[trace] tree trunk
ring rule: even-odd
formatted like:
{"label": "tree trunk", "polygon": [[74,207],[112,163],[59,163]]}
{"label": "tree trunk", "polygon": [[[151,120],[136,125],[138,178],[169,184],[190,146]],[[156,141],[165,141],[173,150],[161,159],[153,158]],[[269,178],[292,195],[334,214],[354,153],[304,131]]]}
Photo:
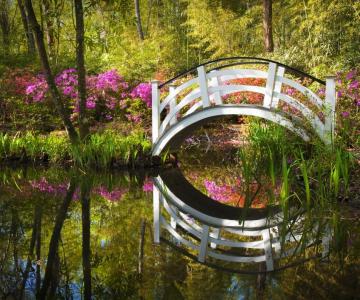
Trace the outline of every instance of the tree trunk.
{"label": "tree trunk", "polygon": [[140,40],[144,40],[144,35],[142,27],[141,18],[140,9],[139,0],[134,0],[135,6],[135,11],[136,19],[137,29]]}
{"label": "tree trunk", "polygon": [[2,32],[2,36],[3,48],[5,56],[9,53],[10,47],[9,48],[10,38],[10,30],[9,13],[9,9],[8,5],[7,0],[1,0],[0,3],[0,25]]}
{"label": "tree trunk", "polygon": [[35,43],[33,34],[30,28],[28,19],[23,2],[23,0],[17,0],[18,5],[20,12],[23,25],[26,37],[28,50],[28,53],[32,55],[35,53]]}
{"label": "tree trunk", "polygon": [[84,300],[91,300],[91,265],[90,261],[91,257],[90,238],[90,190],[86,185],[86,182],[82,186],[81,191],[82,213],[82,251],[83,267],[84,289]]}
{"label": "tree trunk", "polygon": [[37,46],[40,59],[47,83],[48,84],[51,96],[54,103],[57,111],[61,118],[67,131],[72,144],[77,144],[79,139],[78,140],[78,135],[70,119],[69,113],[64,104],[58,89],[55,83],[54,78],[50,66],[43,38],[43,33],[37,21],[33,8],[31,0],[25,0],[25,4],[30,24],[35,36]]}
{"label": "tree trunk", "polygon": [[55,220],[55,224],[52,235],[50,241],[44,278],[42,287],[38,296],[39,299],[47,299],[47,295],[51,287],[54,278],[58,275],[54,272],[57,266],[58,250],[60,235],[67,213],[68,209],[73,197],[76,187],[75,180],[72,178],[70,183],[65,197],[63,202],[60,207],[57,215]]}
{"label": "tree trunk", "polygon": [[54,58],[55,48],[54,26],[54,25],[51,8],[51,4],[50,0],[42,0],[41,4],[43,9],[45,25],[46,27],[46,31],[45,29],[47,43],[49,54],[50,59]]}
{"label": "tree trunk", "polygon": [[29,252],[27,260],[27,262],[23,276],[22,284],[20,290],[19,299],[23,299],[25,289],[29,274],[32,268],[33,257],[34,253],[35,245],[37,241],[37,238],[39,234],[38,231],[41,226],[41,220],[42,210],[40,206],[36,205],[35,207],[33,224],[32,235],[30,243]]}
{"label": "tree trunk", "polygon": [[138,258],[138,275],[142,277],[143,269],[144,249],[145,235],[146,225],[146,221],[147,220],[143,219],[141,221],[141,226],[139,243]]}
{"label": "tree trunk", "polygon": [[36,269],[36,296],[38,296],[40,292],[41,284],[41,261],[41,234],[42,228],[41,215],[40,218],[37,224],[37,228],[36,233],[37,231],[36,240],[36,262],[37,260]]}
{"label": "tree trunk", "polygon": [[82,0],[74,0],[75,4],[76,26],[76,57],[78,78],[79,108],[79,124],[80,138],[83,139],[87,136],[89,132],[88,127],[88,121],[86,117],[86,80],[85,78],[86,74],[84,58],[84,26],[83,9]]}
{"label": "tree trunk", "polygon": [[264,40],[264,44],[266,52],[272,52],[274,51],[274,47],[272,31],[272,0],[263,0],[263,22]]}

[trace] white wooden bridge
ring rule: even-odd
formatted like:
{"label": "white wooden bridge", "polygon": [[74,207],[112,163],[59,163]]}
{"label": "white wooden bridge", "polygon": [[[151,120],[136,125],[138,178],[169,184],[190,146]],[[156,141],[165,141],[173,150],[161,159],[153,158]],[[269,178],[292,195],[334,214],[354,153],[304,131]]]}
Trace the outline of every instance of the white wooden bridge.
{"label": "white wooden bridge", "polygon": [[[241,115],[259,117],[279,124],[299,135],[307,142],[314,132],[325,144],[331,144],[334,135],[336,94],[335,89],[335,76],[328,76],[325,82],[307,74],[277,62],[269,60],[248,57],[222,59],[201,65],[190,70],[161,85],[156,80],[152,82],[152,128],[153,156],[158,155],[177,138],[183,138],[184,132],[197,126],[207,120],[228,115]],[[239,92],[250,92],[262,94],[263,100],[261,105],[223,103],[224,97]],[[318,84],[317,89],[325,84],[325,100],[312,90],[295,80],[293,74],[295,73]],[[233,83],[233,79],[258,78],[265,80],[265,86],[246,85]],[[280,101],[298,112],[296,115],[283,111],[283,105],[279,105]],[[286,88],[292,88],[301,98],[286,93]],[[212,65],[222,63],[217,68],[209,69]],[[196,73],[195,77],[189,78],[190,72]],[[174,85],[174,81],[182,81],[178,86]],[[244,66],[257,66],[257,68],[244,68]]]}

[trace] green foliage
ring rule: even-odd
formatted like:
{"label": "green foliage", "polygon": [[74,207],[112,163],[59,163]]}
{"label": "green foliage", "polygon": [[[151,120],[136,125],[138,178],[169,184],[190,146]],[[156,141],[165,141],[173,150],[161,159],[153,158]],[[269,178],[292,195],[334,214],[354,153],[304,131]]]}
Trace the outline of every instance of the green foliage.
{"label": "green foliage", "polygon": [[356,28],[360,27],[360,7],[358,1],[330,0],[323,1],[308,0],[306,1],[280,1],[274,2],[274,29],[275,41],[277,45],[275,52],[272,57],[280,60],[297,67],[310,71],[316,75],[321,76],[343,69],[351,68],[359,64],[359,56],[356,54],[360,46],[360,39],[359,32]]}
{"label": "green foliage", "polygon": [[[284,210],[287,209],[289,199],[294,198],[307,210],[314,207],[323,207],[328,206],[335,202],[348,198],[351,176],[356,171],[353,156],[338,139],[333,146],[324,145],[320,140],[308,145],[291,135],[283,128],[277,125],[254,121],[249,124],[248,142],[244,148],[240,149],[238,153],[241,172],[245,187],[257,182],[263,185],[271,183],[270,202],[277,202],[281,204]],[[279,186],[279,192],[275,192]]]}
{"label": "green foliage", "polygon": [[254,56],[262,51],[261,39],[253,37],[259,37],[261,25],[261,6],[255,6],[246,11],[243,15],[240,16],[234,12],[228,9],[224,9],[220,4],[215,4],[205,0],[198,1],[188,1],[187,12],[188,18],[186,24],[190,29],[189,34],[194,40],[191,46],[200,50],[202,60],[209,58],[217,58],[237,54],[243,54],[252,52]]}
{"label": "green foliage", "polygon": [[[139,3],[145,40],[140,40],[136,30],[134,2],[130,0],[123,1],[90,1],[85,7],[85,34],[87,70],[91,73],[115,67],[129,79],[148,80],[157,73],[171,75],[187,68],[199,62],[222,56],[239,55],[266,56],[263,45],[262,10],[263,1],[216,1],[204,0],[194,1],[184,0],[146,1]],[[352,0],[320,1],[314,0],[296,1],[282,0],[273,2],[273,31],[275,50],[270,56],[288,64],[313,72],[320,76],[342,69],[349,69],[359,64],[359,46],[360,6],[358,1]],[[75,33],[71,2],[65,2],[60,5],[50,1],[49,14],[45,15],[35,4],[36,16],[44,22],[45,37],[47,33],[47,17],[53,24],[52,30],[54,37],[54,44],[48,44],[52,64],[56,71],[74,65]],[[9,50],[0,57],[0,75],[4,66],[22,66],[34,63],[34,56],[27,54],[27,45],[19,11],[15,2],[10,2],[8,13],[12,20],[10,28],[10,44],[3,47]]]}
{"label": "green foliage", "polygon": [[58,135],[52,134],[46,136],[36,135],[30,132],[22,135],[11,136],[7,134],[0,134],[0,160],[11,161],[11,160],[32,161],[39,161],[55,163],[59,163],[70,162],[75,163],[82,167],[86,167],[109,168],[115,164],[119,166],[122,165],[134,164],[142,160],[148,159],[151,148],[151,143],[146,138],[143,132],[134,130],[129,136],[122,136],[112,131],[106,131],[102,133],[95,133],[84,143],[72,147],[65,134]]}

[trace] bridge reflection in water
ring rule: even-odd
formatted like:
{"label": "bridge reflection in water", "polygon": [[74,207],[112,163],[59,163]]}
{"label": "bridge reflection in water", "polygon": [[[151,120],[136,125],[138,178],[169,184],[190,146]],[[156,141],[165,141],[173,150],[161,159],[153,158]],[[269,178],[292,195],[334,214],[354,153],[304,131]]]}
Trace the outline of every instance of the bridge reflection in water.
{"label": "bridge reflection in water", "polygon": [[[242,273],[261,273],[279,270],[313,258],[326,258],[329,254],[329,246],[331,238],[331,232],[327,223],[320,219],[310,221],[307,217],[307,213],[301,208],[292,205],[284,212],[280,206],[269,206],[265,208],[248,208],[232,207],[213,200],[199,191],[188,182],[179,169],[163,170],[154,180],[153,199],[154,225],[154,243],[162,241],[169,243],[184,253],[202,263],[215,267],[227,262],[232,264],[231,268],[223,267],[223,269]],[[252,271],[254,265],[258,265],[257,271]],[[239,264],[234,267],[234,262]]]}

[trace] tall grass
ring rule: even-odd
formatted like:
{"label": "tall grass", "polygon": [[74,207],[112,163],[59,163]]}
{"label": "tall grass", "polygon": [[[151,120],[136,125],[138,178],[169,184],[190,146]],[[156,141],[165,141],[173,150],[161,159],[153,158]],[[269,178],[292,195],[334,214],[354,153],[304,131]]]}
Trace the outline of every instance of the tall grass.
{"label": "tall grass", "polygon": [[103,133],[98,133],[92,134],[88,140],[83,143],[76,146],[71,145],[66,136],[59,136],[51,135],[43,136],[28,132],[23,135],[19,134],[12,136],[5,134],[0,134],[0,160],[5,161],[9,160],[32,161],[41,161],[55,163],[61,163],[68,162],[76,164],[83,167],[92,167],[107,168],[116,165],[135,165],[137,161],[146,157],[150,157],[151,144],[142,131],[136,131],[127,136],[120,135],[113,131],[106,131]]}
{"label": "tall grass", "polygon": [[[353,165],[353,159],[351,155],[342,144],[338,142],[333,147],[329,147],[318,141],[308,144],[305,143],[296,137],[288,135],[285,129],[280,126],[261,122],[252,122],[249,127],[249,142],[246,148],[247,156],[240,152],[239,153],[242,165],[245,157],[247,161],[254,165],[258,165],[257,169],[261,171],[268,176],[268,181],[274,187],[278,177],[281,181],[281,188],[278,203],[283,202],[291,196],[291,194],[295,195],[308,210],[314,205],[324,206],[326,202],[330,202],[340,198],[348,197],[351,169]],[[289,162],[292,166],[287,166]]]}

